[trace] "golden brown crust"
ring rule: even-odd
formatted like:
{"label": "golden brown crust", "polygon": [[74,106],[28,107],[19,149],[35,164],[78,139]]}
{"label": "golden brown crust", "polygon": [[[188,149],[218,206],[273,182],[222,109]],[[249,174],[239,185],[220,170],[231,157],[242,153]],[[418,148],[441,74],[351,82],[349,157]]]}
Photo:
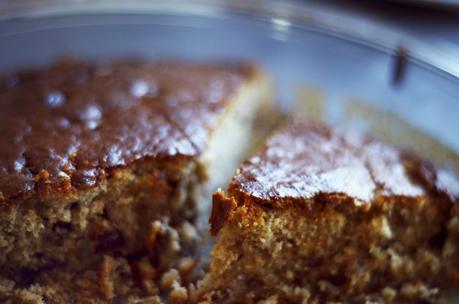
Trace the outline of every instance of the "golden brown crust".
{"label": "golden brown crust", "polygon": [[207,143],[210,131],[216,124],[221,111],[242,84],[254,77],[255,69],[247,64],[195,64],[171,62],[156,63],[119,61],[112,64],[94,64],[70,61],[57,64],[47,69],[26,71],[5,75],[0,78],[0,127],[2,134],[0,141],[0,196],[5,202],[35,195],[45,197],[55,194],[64,194],[96,186],[111,174],[111,168],[124,166],[142,158],[183,156],[187,157],[199,155]]}
{"label": "golden brown crust", "polygon": [[[308,213],[320,211],[322,202],[340,204],[358,205],[362,208],[369,208],[369,204],[376,200],[383,200],[389,197],[397,197],[401,200],[419,202],[421,197],[428,196],[446,204],[456,203],[459,199],[459,180],[451,171],[436,167],[428,161],[422,160],[412,153],[398,150],[393,146],[353,133],[331,128],[323,124],[300,121],[295,121],[269,139],[261,151],[244,162],[233,178],[227,189],[228,198],[220,195],[214,197],[214,209],[221,209],[220,204],[233,198],[240,204],[257,204],[273,208],[285,208],[298,204]],[[223,222],[214,223],[213,232],[217,232],[216,227],[223,227]],[[221,216],[216,220],[224,220],[227,216]]]}
{"label": "golden brown crust", "polygon": [[404,152],[384,143],[352,133],[330,128],[321,124],[296,121],[271,138],[260,153],[247,160],[234,177],[228,188],[228,193],[236,197],[242,196],[265,205],[269,204],[273,207],[281,207],[285,204],[294,203],[307,203],[316,196],[339,195],[348,197],[360,204],[369,204],[378,196],[420,197],[429,194],[438,195],[442,193],[451,201],[457,201],[459,197],[459,179],[447,170],[438,169],[426,162],[420,160],[413,154]]}
{"label": "golden brown crust", "polygon": [[219,191],[214,193],[212,198],[214,203],[213,204],[210,218],[209,222],[211,226],[210,231],[215,236],[222,227],[224,223],[229,217],[231,213],[237,206],[236,201],[232,198],[225,197],[224,192]]}

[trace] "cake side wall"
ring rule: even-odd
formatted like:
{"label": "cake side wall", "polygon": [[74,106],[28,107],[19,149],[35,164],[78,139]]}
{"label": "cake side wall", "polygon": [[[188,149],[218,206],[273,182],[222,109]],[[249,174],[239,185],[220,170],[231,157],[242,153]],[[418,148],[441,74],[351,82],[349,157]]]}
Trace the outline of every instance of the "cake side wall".
{"label": "cake side wall", "polygon": [[347,300],[364,301],[407,302],[421,300],[437,301],[440,297],[437,280],[445,275],[445,265],[442,258],[444,232],[451,206],[439,206],[437,202],[430,202],[424,198],[412,198],[395,197],[377,200],[370,206],[361,209],[350,202],[353,200],[310,202],[321,206],[313,212],[299,204],[283,209],[263,207],[245,202],[231,214],[220,233],[219,239],[214,249],[210,273],[202,284],[201,295],[224,303],[245,302],[254,302],[271,298],[280,301],[300,301]]}
{"label": "cake side wall", "polygon": [[195,203],[190,195],[197,182],[194,163],[184,159],[170,162],[163,161],[159,164],[153,160],[140,161],[130,167],[114,169],[107,181],[98,187],[67,197],[51,199],[45,201],[33,198],[10,207],[0,214],[0,237],[3,249],[0,254],[0,265],[4,276],[20,280],[25,274],[30,280],[34,273],[44,268],[63,267],[70,269],[80,269],[100,259],[103,254],[129,255],[138,252],[145,251],[145,239],[152,221],[157,220],[165,220],[173,222],[178,225],[185,221],[193,221],[195,216]]}

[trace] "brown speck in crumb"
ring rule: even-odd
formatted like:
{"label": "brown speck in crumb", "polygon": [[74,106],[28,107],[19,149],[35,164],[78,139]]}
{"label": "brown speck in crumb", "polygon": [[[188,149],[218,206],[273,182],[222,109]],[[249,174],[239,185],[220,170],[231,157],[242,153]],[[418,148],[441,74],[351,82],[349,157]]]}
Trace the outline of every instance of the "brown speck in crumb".
{"label": "brown speck in crumb", "polygon": [[41,170],[35,177],[36,178],[34,178],[36,182],[40,181],[44,181],[44,182],[48,180],[49,178],[49,172],[45,170]]}
{"label": "brown speck in crumb", "polygon": [[150,295],[155,295],[159,292],[156,286],[155,280],[157,276],[157,271],[145,257],[140,260],[132,263],[132,268],[135,275],[138,283],[142,289]]}
{"label": "brown speck in crumb", "polygon": [[84,277],[80,278],[77,278],[75,281],[76,284],[79,288],[84,289],[89,289],[91,287],[92,283],[91,281]]}
{"label": "brown speck in crumb", "polygon": [[160,222],[155,220],[149,228],[147,236],[145,240],[145,247],[148,248],[153,248],[158,238],[158,234],[162,232],[163,230]]}
{"label": "brown speck in crumb", "polygon": [[110,257],[105,256],[102,263],[101,268],[99,272],[99,289],[102,294],[106,300],[111,300],[114,296],[114,289],[113,282],[111,276],[111,275],[113,268],[113,262]]}
{"label": "brown speck in crumb", "polygon": [[216,235],[230,215],[231,211],[235,209],[237,205],[236,201],[232,198],[226,198],[223,193],[220,191],[213,194],[213,202],[211,216],[209,220],[211,227],[211,234]]}

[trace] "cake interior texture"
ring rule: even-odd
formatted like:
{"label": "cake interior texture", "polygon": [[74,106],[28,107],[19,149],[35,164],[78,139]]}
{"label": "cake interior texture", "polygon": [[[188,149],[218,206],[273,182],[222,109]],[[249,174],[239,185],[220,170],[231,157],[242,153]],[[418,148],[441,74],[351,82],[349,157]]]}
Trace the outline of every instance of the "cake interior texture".
{"label": "cake interior texture", "polygon": [[[272,100],[272,86],[264,73],[248,63],[203,64],[178,62],[151,62],[128,60],[97,64],[71,60],[66,60],[46,68],[7,73],[0,77],[0,127],[2,131],[0,157],[0,303],[158,303],[162,301],[185,302],[189,300],[189,288],[199,275],[199,248],[205,233],[198,228],[199,215],[206,215],[206,194],[229,179],[251,141],[252,124],[257,113]],[[230,150],[222,143],[226,140],[237,142]]]}
{"label": "cake interior texture", "polygon": [[225,192],[219,191],[214,194],[212,215],[210,221],[213,233],[219,236],[213,251],[209,273],[200,283],[197,300],[211,303],[440,303],[444,301],[442,289],[458,287],[458,214],[459,180],[449,171],[437,168],[413,155],[372,139],[320,125],[297,121],[273,136],[261,151],[243,163]]}

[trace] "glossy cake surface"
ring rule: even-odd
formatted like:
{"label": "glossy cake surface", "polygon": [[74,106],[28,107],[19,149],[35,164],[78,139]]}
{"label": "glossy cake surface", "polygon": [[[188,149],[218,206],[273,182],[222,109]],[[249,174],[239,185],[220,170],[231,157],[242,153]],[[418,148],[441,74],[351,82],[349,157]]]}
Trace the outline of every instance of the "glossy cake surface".
{"label": "glossy cake surface", "polygon": [[0,81],[0,125],[2,132],[0,154],[0,190],[4,200],[14,199],[18,195],[46,189],[50,191],[58,189],[83,188],[93,186],[107,174],[107,169],[128,164],[145,157],[194,156],[200,154],[205,149],[211,130],[217,126],[218,119],[229,99],[240,86],[254,77],[255,70],[248,64],[205,65],[171,62],[156,63],[134,62],[123,62],[96,65],[69,61],[44,70],[34,70],[4,75]]}

